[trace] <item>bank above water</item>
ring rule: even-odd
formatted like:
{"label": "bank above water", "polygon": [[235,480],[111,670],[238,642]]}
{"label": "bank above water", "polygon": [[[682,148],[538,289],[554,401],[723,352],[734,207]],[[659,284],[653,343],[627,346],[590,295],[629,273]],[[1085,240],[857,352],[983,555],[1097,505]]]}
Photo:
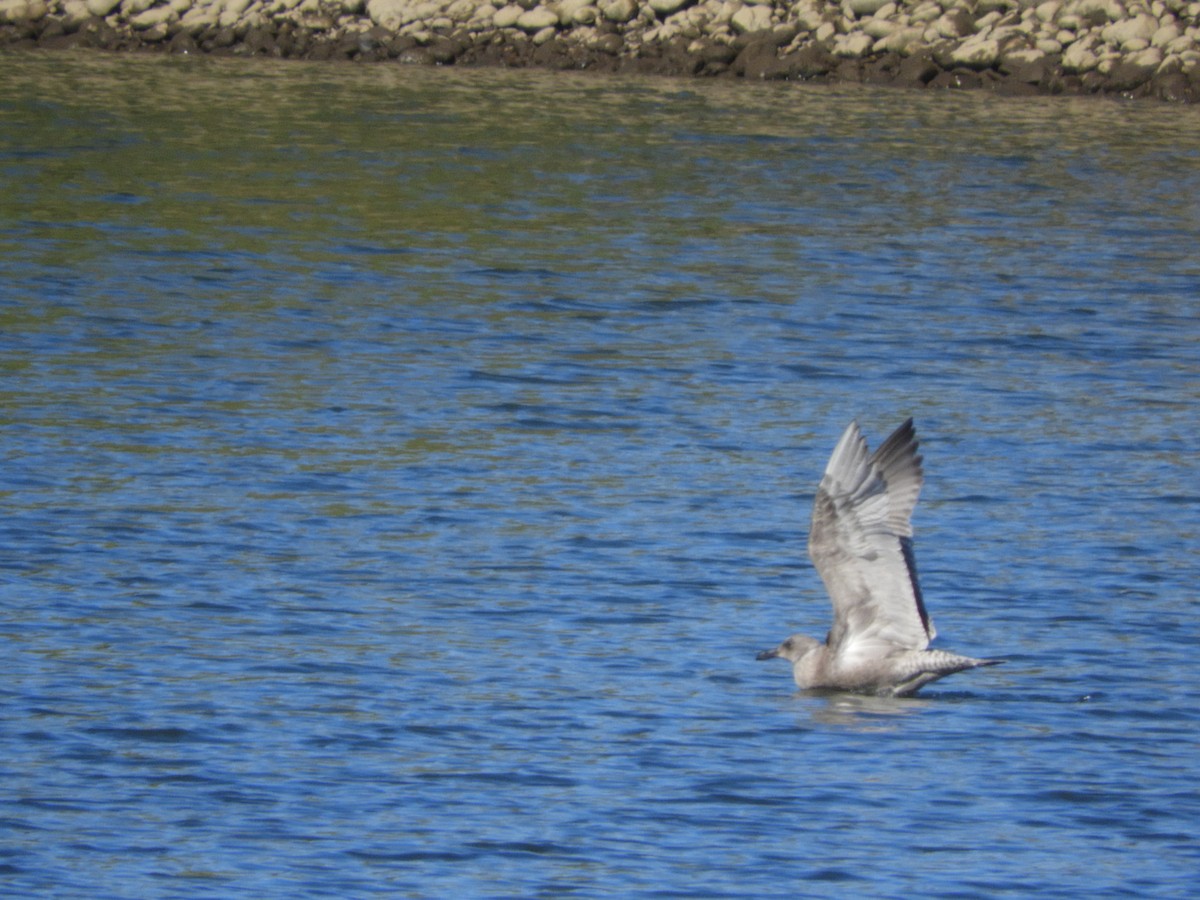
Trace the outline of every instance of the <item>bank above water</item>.
{"label": "bank above water", "polygon": [[688,75],[878,83],[927,88],[985,88],[1012,94],[1099,93],[1187,102],[1200,101],[1200,3],[1195,0],[917,0],[913,2],[878,0],[575,0],[211,0],[0,0],[0,44],[60,48],[82,46],[113,50],[160,49],[167,52],[233,54],[312,59],[397,60],[405,63],[521,66]]}

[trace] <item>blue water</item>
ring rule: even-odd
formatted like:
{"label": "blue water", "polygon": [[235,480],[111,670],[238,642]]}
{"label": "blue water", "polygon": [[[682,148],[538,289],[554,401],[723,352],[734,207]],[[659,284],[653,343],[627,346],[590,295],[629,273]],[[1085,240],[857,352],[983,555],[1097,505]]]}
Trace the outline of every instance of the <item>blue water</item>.
{"label": "blue water", "polygon": [[[1195,449],[1200,393],[1200,110],[1102,102],[372,67],[10,53],[0,66],[0,660],[0,894],[17,897],[312,897],[1191,896],[1200,868],[1199,496]],[[829,604],[803,550],[812,493],[834,441],[853,416],[875,444],[906,416],[915,415],[928,477],[915,520],[921,580],[942,647],[1010,662],[945,680],[907,701],[797,695],[786,667],[753,660],[791,631],[824,634]]]}

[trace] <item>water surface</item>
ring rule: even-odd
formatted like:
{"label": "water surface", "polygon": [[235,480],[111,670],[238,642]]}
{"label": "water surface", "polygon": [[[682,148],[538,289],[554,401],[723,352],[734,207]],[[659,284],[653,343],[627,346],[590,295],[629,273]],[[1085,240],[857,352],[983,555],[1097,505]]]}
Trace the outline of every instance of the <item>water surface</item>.
{"label": "water surface", "polygon": [[[659,896],[867,895],[1189,896],[1200,868],[1197,637],[1200,518],[1194,446],[1200,401],[1200,110],[1106,102],[406,68],[7,53],[0,68],[0,607],[2,614],[0,892],[42,897]],[[829,606],[803,551],[811,496],[832,445],[853,416],[875,443],[908,414],[916,417],[929,477],[915,520],[923,587],[944,648],[1010,659],[1005,667],[955,676],[904,702],[796,695],[785,668],[753,661],[793,629],[823,635]]]}

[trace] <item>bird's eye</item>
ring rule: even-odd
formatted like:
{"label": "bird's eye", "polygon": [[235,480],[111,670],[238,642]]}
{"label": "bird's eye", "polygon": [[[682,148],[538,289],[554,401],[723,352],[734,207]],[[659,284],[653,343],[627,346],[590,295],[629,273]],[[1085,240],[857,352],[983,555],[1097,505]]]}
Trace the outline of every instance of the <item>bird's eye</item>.
{"label": "bird's eye", "polygon": [[792,649],[793,645],[793,641],[789,638],[789,639],[785,640],[784,645],[783,643],[784,648],[788,650]]}

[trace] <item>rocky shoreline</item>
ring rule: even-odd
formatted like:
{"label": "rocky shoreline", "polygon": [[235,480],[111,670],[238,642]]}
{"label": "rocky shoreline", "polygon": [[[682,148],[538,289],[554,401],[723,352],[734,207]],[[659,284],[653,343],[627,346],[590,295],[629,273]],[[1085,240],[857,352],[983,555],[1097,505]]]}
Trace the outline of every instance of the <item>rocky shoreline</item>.
{"label": "rocky shoreline", "polygon": [[345,59],[439,65],[477,65],[884,84],[923,88],[980,88],[1011,94],[1106,94],[1184,102],[1200,101],[1200,0],[761,0],[276,0],[0,0],[0,46],[77,47],[313,59]]}

